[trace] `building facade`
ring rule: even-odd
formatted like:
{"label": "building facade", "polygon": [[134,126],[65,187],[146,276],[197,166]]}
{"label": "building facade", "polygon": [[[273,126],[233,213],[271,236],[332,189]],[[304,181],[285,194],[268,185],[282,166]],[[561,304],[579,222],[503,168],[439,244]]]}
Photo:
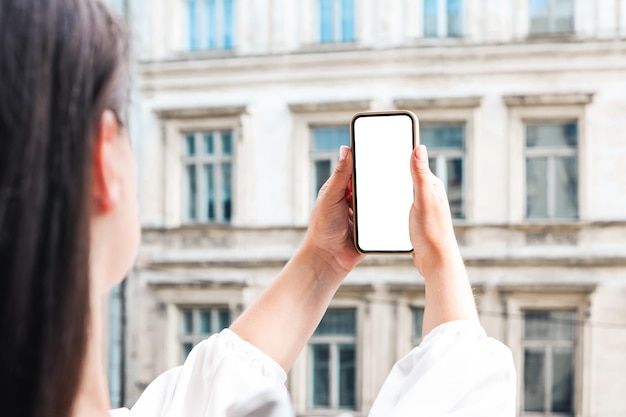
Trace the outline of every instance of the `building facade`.
{"label": "building facade", "polygon": [[[486,331],[511,347],[518,372],[520,416],[626,417],[626,174],[626,0],[137,0],[124,2],[136,40],[136,89],[131,128],[138,161],[143,238],[137,264],[124,289],[126,319],[123,388],[128,406],[158,374],[181,363],[193,344],[228,325],[264,290],[302,241],[316,193],[336,164],[339,145],[349,143],[349,121],[356,111],[406,109],[419,116],[421,141],[429,147],[431,167],[447,186],[457,234]],[[365,416],[393,363],[419,342],[424,304],[424,284],[408,256],[370,256],[349,275],[311,341],[289,374],[288,386],[298,416],[335,415],[346,409]]]}

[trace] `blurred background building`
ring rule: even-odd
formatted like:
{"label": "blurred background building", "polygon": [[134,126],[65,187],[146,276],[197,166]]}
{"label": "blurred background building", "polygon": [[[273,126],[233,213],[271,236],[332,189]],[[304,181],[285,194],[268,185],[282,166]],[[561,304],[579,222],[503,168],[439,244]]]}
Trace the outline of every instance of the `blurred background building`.
{"label": "blurred background building", "polygon": [[[356,111],[409,109],[419,116],[421,141],[430,148],[431,167],[447,186],[457,233],[486,331],[511,347],[518,371],[520,416],[626,417],[626,81],[626,0],[129,0],[112,2],[130,21],[135,40],[134,102],[131,127],[138,163],[144,239],[134,272],[116,294],[112,309],[111,376],[114,403],[130,405],[159,373],[181,364],[193,344],[228,325],[260,294],[301,243],[317,191],[336,165],[339,145],[349,143],[349,120]],[[393,363],[420,341],[424,298],[423,282],[408,257],[370,257],[347,277],[317,331],[289,375],[288,386],[298,416],[330,416],[345,408],[365,416]]]}

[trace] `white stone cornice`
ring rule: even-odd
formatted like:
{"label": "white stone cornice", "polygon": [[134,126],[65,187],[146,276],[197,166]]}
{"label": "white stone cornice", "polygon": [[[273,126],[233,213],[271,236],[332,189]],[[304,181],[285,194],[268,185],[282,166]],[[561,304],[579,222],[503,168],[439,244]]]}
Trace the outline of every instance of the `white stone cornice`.
{"label": "white stone cornice", "polygon": [[586,294],[590,294],[594,292],[598,284],[596,283],[581,283],[565,282],[559,283],[555,282],[549,283],[537,283],[530,282],[526,283],[519,283],[513,284],[509,283],[499,284],[498,287],[499,292],[506,295],[509,293],[524,292],[535,292],[543,294],[551,293],[558,294],[569,293]]}

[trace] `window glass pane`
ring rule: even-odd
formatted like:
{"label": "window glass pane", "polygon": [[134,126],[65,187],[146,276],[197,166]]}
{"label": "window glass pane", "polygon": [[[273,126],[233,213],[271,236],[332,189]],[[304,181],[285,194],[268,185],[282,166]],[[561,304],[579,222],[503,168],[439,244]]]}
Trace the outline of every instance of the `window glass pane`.
{"label": "window glass pane", "polygon": [[219,312],[219,324],[220,328],[219,331],[229,327],[231,319],[230,318],[230,311],[227,309],[220,309]]}
{"label": "window glass pane", "polygon": [[333,17],[333,0],[318,0],[319,2],[320,33],[320,43],[334,42],[333,29],[334,24]]}
{"label": "window glass pane", "polygon": [[550,334],[550,324],[551,316],[549,311],[526,311],[524,314],[524,338],[528,340],[544,340],[549,338]]}
{"label": "window glass pane", "polygon": [[464,125],[441,125],[425,124],[420,127],[420,142],[430,149],[439,149],[443,148],[448,149],[459,149],[463,150],[465,147],[465,129]]}
{"label": "window glass pane", "polygon": [[545,354],[543,348],[534,349],[526,348],[524,352],[524,411],[530,411],[543,412],[545,407],[544,403],[545,395]]}
{"label": "window glass pane", "polygon": [[532,33],[538,34],[545,33],[549,33],[549,17],[548,0],[529,0],[530,31]]}
{"label": "window glass pane", "polygon": [[185,155],[190,156],[196,155],[195,154],[195,135],[192,133],[190,133],[185,135]]}
{"label": "window glass pane", "polygon": [[552,0],[553,6],[553,31],[557,33],[569,33],[574,31],[574,7],[573,0]]}
{"label": "window glass pane", "polygon": [[182,361],[183,363],[193,348],[193,343],[183,343],[182,346]]}
{"label": "window glass pane", "polygon": [[338,153],[340,146],[344,145],[349,147],[350,141],[350,132],[348,127],[320,127],[312,129],[313,136],[312,151],[315,152],[331,152]]}
{"label": "window glass pane", "polygon": [[224,221],[228,222],[231,220],[232,212],[232,195],[231,172],[231,163],[222,163],[223,175],[223,213]]}
{"label": "window glass pane", "polygon": [[572,347],[553,347],[552,392],[552,398],[551,411],[557,413],[571,413],[573,410],[573,393],[574,371],[574,353]]}
{"label": "window glass pane", "polygon": [[207,19],[208,39],[208,48],[213,49],[218,47],[217,42],[217,19],[216,4],[216,0],[206,0]]}
{"label": "window glass pane", "polygon": [[446,189],[450,206],[452,217],[457,218],[464,218],[463,205],[463,158],[451,158],[447,160],[446,165],[447,174],[446,176],[447,180]]}
{"label": "window glass pane", "polygon": [[555,158],[554,165],[555,170],[554,174],[555,178],[555,217],[560,218],[576,218],[578,215],[578,166],[576,157],[562,157]]}
{"label": "window glass pane", "polygon": [[560,147],[575,148],[577,145],[577,123],[532,123],[526,125],[526,135],[527,147],[531,148],[538,147]]}
{"label": "window glass pane", "polygon": [[424,25],[424,37],[437,37],[437,18],[438,0],[424,0],[423,3],[424,19],[423,17]]}
{"label": "window glass pane", "polygon": [[315,191],[316,196],[323,185],[330,176],[331,170],[331,161],[327,160],[320,160],[314,162]]}
{"label": "window glass pane", "polygon": [[422,337],[423,324],[424,308],[422,307],[417,307],[412,309],[413,317],[413,339],[421,339]]}
{"label": "window glass pane", "polygon": [[531,219],[534,218],[548,218],[547,165],[547,158],[527,158],[526,165],[526,217]]}
{"label": "window glass pane", "polygon": [[575,340],[576,336],[576,312],[569,310],[556,311],[536,310],[524,311],[524,338],[527,340]]}
{"label": "window glass pane", "polygon": [[317,335],[356,335],[356,312],[352,309],[329,309],[322,319],[314,334]]}
{"label": "window glass pane", "polygon": [[532,17],[540,15],[547,15],[548,13],[548,0],[529,0],[529,12]]}
{"label": "window glass pane", "polygon": [[188,41],[190,50],[194,50],[198,48],[197,37],[197,4],[196,0],[187,0],[187,10],[188,26]]}
{"label": "window glass pane", "polygon": [[207,220],[215,220],[216,216],[215,209],[215,189],[214,168],[213,164],[206,164],[204,167],[205,171],[207,188]]}
{"label": "window glass pane", "polygon": [[200,310],[200,334],[207,335],[212,333],[211,312],[211,310]]}
{"label": "window glass pane", "polygon": [[226,49],[231,49],[233,46],[234,20],[233,4],[233,0],[224,0],[223,4],[224,10],[224,19],[223,23],[224,27],[224,34],[223,47]]}
{"label": "window glass pane", "polygon": [[330,406],[330,366],[329,362],[330,358],[330,352],[329,345],[323,344],[315,344],[311,346],[312,360],[313,397],[313,407],[326,407]]}
{"label": "window glass pane", "polygon": [[214,137],[213,133],[206,133],[203,138],[204,138],[204,150],[206,154],[214,154]]}
{"label": "window glass pane", "polygon": [[193,334],[193,311],[188,309],[187,309],[181,311],[182,321],[182,333],[186,335]]}
{"label": "window glass pane", "polygon": [[458,37],[462,35],[462,21],[461,4],[461,0],[447,0],[447,12],[448,36],[453,37]]}
{"label": "window glass pane", "polygon": [[222,145],[222,154],[227,155],[231,155],[232,153],[232,132],[230,131],[223,131],[222,133],[221,131]]}
{"label": "window glass pane", "polygon": [[343,344],[338,346],[339,354],[339,407],[354,409],[356,404],[355,396],[356,386],[356,349],[354,344]]}
{"label": "window glass pane", "polygon": [[345,42],[349,42],[354,40],[354,0],[341,0],[341,19],[342,35],[341,40]]}
{"label": "window glass pane", "polygon": [[187,165],[186,169],[187,177],[188,200],[187,203],[187,215],[190,220],[195,220],[197,216],[196,211],[197,192],[196,173],[196,165]]}

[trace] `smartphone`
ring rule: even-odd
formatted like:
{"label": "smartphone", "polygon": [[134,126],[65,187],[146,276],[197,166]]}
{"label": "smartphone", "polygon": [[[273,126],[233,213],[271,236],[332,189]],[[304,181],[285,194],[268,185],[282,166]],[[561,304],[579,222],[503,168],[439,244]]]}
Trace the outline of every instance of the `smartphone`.
{"label": "smartphone", "polygon": [[351,145],[354,164],[353,181],[354,232],[355,248],[362,253],[411,253],[413,249],[409,238],[409,213],[413,199],[413,186],[410,168],[410,159],[413,151],[419,142],[418,118],[410,111],[389,111],[387,112],[365,112],[354,115],[351,122]]}

